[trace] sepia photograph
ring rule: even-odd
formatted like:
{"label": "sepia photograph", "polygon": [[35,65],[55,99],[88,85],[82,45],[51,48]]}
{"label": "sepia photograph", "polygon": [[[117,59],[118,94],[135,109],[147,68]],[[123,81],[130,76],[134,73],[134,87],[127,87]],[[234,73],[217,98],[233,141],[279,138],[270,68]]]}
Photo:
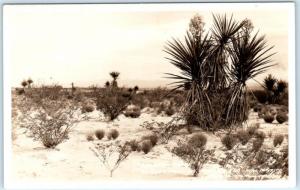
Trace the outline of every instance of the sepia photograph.
{"label": "sepia photograph", "polygon": [[227,185],[261,187],[290,187],[295,185],[296,168],[295,71],[295,26],[294,3],[202,3],[120,4],[45,4],[4,5],[3,12],[4,119],[4,150],[5,182],[8,187],[26,188],[30,187],[51,188],[60,187],[87,188],[93,185],[97,188],[114,187],[118,188],[133,187],[175,187],[180,188],[205,187],[223,187]]}

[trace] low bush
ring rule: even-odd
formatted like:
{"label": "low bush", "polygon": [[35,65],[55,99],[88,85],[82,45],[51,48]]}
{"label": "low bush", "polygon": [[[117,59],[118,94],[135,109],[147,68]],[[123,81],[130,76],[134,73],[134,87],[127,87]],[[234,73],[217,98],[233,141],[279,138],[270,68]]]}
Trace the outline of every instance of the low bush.
{"label": "low bush", "polygon": [[132,151],[137,151],[139,146],[138,142],[136,140],[132,140],[128,142],[128,144],[131,148]]}
{"label": "low bush", "polygon": [[158,136],[156,134],[152,134],[150,135],[144,136],[143,135],[142,140],[150,140],[150,141],[153,147],[154,146],[157,144],[158,140]]}
{"label": "low bush", "polygon": [[239,130],[237,133],[237,136],[242,145],[243,145],[247,144],[249,140],[251,137],[248,131],[243,130]]}
{"label": "low bush", "polygon": [[283,140],[284,140],[284,136],[280,134],[278,135],[276,135],[273,140],[273,143],[274,147],[275,147],[282,144]]}
{"label": "low bush", "polygon": [[141,145],[141,149],[145,154],[149,153],[153,146],[152,145],[151,141],[149,140],[146,140],[142,141]]}
{"label": "low bush", "polygon": [[256,131],[254,134],[254,135],[256,138],[265,139],[266,135],[263,131]]}
{"label": "low bush", "polygon": [[263,118],[266,123],[272,123],[274,120],[274,116],[272,114],[268,113],[269,114],[265,114]]}
{"label": "low bush", "polygon": [[262,146],[264,142],[264,139],[262,138],[254,138],[254,140],[252,146],[252,151],[257,152],[259,151]]}
{"label": "low bush", "polygon": [[127,117],[137,118],[141,115],[141,111],[140,107],[132,105],[130,106],[128,106],[124,112],[124,115]]}
{"label": "low bush", "polygon": [[128,96],[123,96],[124,92],[124,89],[114,88],[106,88],[102,93],[98,95],[96,105],[98,110],[102,111],[108,118],[109,120],[113,120],[119,116],[126,108],[129,105],[131,97],[130,95]]}
{"label": "low bush", "polygon": [[119,133],[116,129],[112,129],[107,133],[107,137],[110,141],[110,139],[114,139],[114,140],[118,138],[119,134]]}
{"label": "low bush", "polygon": [[94,137],[93,134],[87,134],[86,137],[87,141],[94,141]]}
{"label": "low bush", "polygon": [[255,123],[257,124],[254,124],[247,128],[246,130],[250,136],[254,135],[257,130],[259,127],[259,123]]}
{"label": "low bush", "polygon": [[87,105],[83,106],[81,110],[83,112],[81,113],[86,113],[93,112],[94,111],[94,107],[91,105]]}
{"label": "low bush", "polygon": [[194,177],[198,176],[198,175],[204,164],[208,162],[209,160],[213,155],[213,151],[204,149],[207,141],[207,139],[204,135],[200,134],[196,134],[191,137],[187,142],[178,141],[177,143],[177,147],[175,147],[170,151],[174,154],[179,157],[184,161],[188,163],[190,168],[194,171],[193,175]]}
{"label": "low bush", "polygon": [[221,141],[224,146],[229,150],[231,150],[236,143],[236,137],[235,139],[234,135],[230,134],[225,135],[224,137],[222,137]]}
{"label": "low bush", "polygon": [[256,104],[253,109],[254,112],[260,112],[262,108],[262,105],[260,104]]}
{"label": "low bush", "polygon": [[171,116],[175,114],[175,110],[173,106],[169,106],[165,111],[165,113],[167,116]]}
{"label": "low bush", "polygon": [[100,141],[105,135],[105,134],[104,130],[97,130],[95,131],[95,135]]}
{"label": "low bush", "polygon": [[121,163],[129,156],[131,152],[131,148],[126,143],[122,144],[118,141],[117,141],[113,143],[100,143],[94,144],[94,147],[90,147],[90,149],[94,154],[110,172],[110,177],[112,177],[115,170],[117,170]]}
{"label": "low bush", "polygon": [[288,117],[286,113],[281,112],[276,115],[276,120],[277,120],[279,124],[281,124],[288,120]]}

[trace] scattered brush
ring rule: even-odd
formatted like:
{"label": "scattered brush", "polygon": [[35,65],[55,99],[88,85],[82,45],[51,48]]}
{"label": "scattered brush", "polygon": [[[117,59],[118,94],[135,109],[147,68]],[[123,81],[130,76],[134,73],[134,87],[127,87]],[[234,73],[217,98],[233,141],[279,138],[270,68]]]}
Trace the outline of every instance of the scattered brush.
{"label": "scattered brush", "polygon": [[262,146],[264,142],[264,139],[262,138],[254,138],[254,140],[252,146],[252,151],[257,152],[259,151]]}
{"label": "scattered brush", "polygon": [[100,141],[105,135],[105,134],[104,130],[97,130],[95,131],[95,135]]}
{"label": "scattered brush", "polygon": [[274,147],[275,147],[282,144],[283,140],[284,140],[284,136],[280,134],[278,135],[276,135],[273,140],[273,143]]}

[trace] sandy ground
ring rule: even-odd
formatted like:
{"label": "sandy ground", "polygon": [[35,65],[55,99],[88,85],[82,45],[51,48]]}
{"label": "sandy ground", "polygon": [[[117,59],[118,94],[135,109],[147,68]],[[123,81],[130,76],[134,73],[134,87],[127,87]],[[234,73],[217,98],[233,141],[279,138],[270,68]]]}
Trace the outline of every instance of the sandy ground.
{"label": "sandy ground", "polygon": [[[139,138],[150,132],[140,126],[145,121],[149,121],[153,120],[157,121],[168,122],[172,117],[157,116],[143,112],[139,118],[127,118],[121,114],[118,119],[112,123],[102,122],[95,119],[80,122],[73,127],[68,140],[58,145],[56,149],[45,149],[42,144],[29,138],[23,133],[24,129],[15,124],[14,129],[17,137],[13,142],[13,150],[11,179],[16,182],[28,181],[49,182],[62,182],[78,180],[83,181],[110,180],[109,172],[95,156],[89,147],[93,147],[93,143],[97,143],[98,139],[93,142],[86,141],[86,135],[98,129],[103,129],[107,131],[112,128],[117,129],[120,133],[119,140],[127,140]],[[147,155],[142,152],[133,152],[120,166],[114,173],[113,180],[181,180],[226,180],[230,179],[229,171],[215,163],[207,163],[200,172],[198,177],[192,177],[192,172],[186,163],[179,158],[171,154],[167,149],[167,145],[156,145]],[[275,120],[273,124],[266,124],[263,120],[258,118],[257,113],[251,112],[247,125],[251,125],[251,123],[260,123],[260,129],[268,135],[271,130],[273,135],[278,134],[288,135],[288,123],[278,124]],[[205,133],[208,138],[207,148],[215,148],[217,156],[223,156],[224,148],[220,141],[220,136],[209,133]],[[273,138],[268,137],[264,144],[272,146]],[[97,118],[99,113],[95,111],[89,114],[91,118]],[[285,138],[282,146],[287,145],[287,138]],[[176,140],[170,140],[171,145]]]}

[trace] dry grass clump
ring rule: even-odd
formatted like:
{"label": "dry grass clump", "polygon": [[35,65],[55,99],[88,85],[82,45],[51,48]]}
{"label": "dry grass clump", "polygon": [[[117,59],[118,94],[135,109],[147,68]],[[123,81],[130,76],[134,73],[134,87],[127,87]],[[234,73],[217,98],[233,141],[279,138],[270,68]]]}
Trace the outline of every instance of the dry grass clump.
{"label": "dry grass clump", "polygon": [[254,135],[254,134],[259,127],[259,123],[256,123],[247,128],[247,131],[250,136]]}
{"label": "dry grass clump", "polygon": [[118,130],[114,129],[112,129],[107,133],[107,137],[110,141],[110,139],[114,139],[114,140],[118,138],[119,134]]}
{"label": "dry grass clump", "polygon": [[247,132],[249,131],[244,130],[240,130],[237,132],[237,136],[242,145],[243,145],[247,144],[251,137],[249,133]]}
{"label": "dry grass clump", "polygon": [[254,135],[256,138],[265,139],[266,138],[266,134],[262,131],[256,131],[254,134]]}
{"label": "dry grass clump", "polygon": [[152,134],[150,135],[144,136],[143,135],[142,140],[150,140],[150,141],[153,147],[154,146],[157,144],[158,140],[158,136],[156,134]]}
{"label": "dry grass clump", "polygon": [[97,130],[95,131],[95,135],[100,141],[105,135],[105,131],[103,130]]}
{"label": "dry grass clump", "polygon": [[132,151],[138,151],[139,145],[137,141],[136,140],[132,140],[128,142],[128,144],[131,148]]}
{"label": "dry grass clump", "polygon": [[149,153],[153,146],[152,147],[152,142],[149,140],[146,140],[142,141],[141,145],[141,149],[145,154]]}
{"label": "dry grass clump", "polygon": [[274,147],[275,147],[282,144],[283,140],[284,140],[284,136],[280,134],[278,135],[276,135],[273,140],[273,143]]}
{"label": "dry grass clump", "polygon": [[281,124],[288,120],[288,117],[286,113],[282,112],[278,113],[276,116],[276,120],[279,121],[277,122]]}
{"label": "dry grass clump", "polygon": [[165,110],[165,114],[168,116],[171,116],[175,114],[175,110],[173,106],[167,106],[169,107]]}
{"label": "dry grass clump", "polygon": [[229,150],[231,150],[234,146],[236,143],[236,139],[233,134],[229,134],[225,135],[224,137],[222,137],[221,141],[224,146]]}
{"label": "dry grass clump", "polygon": [[274,120],[274,116],[272,114],[268,113],[264,115],[263,118],[266,123],[272,123]]}

